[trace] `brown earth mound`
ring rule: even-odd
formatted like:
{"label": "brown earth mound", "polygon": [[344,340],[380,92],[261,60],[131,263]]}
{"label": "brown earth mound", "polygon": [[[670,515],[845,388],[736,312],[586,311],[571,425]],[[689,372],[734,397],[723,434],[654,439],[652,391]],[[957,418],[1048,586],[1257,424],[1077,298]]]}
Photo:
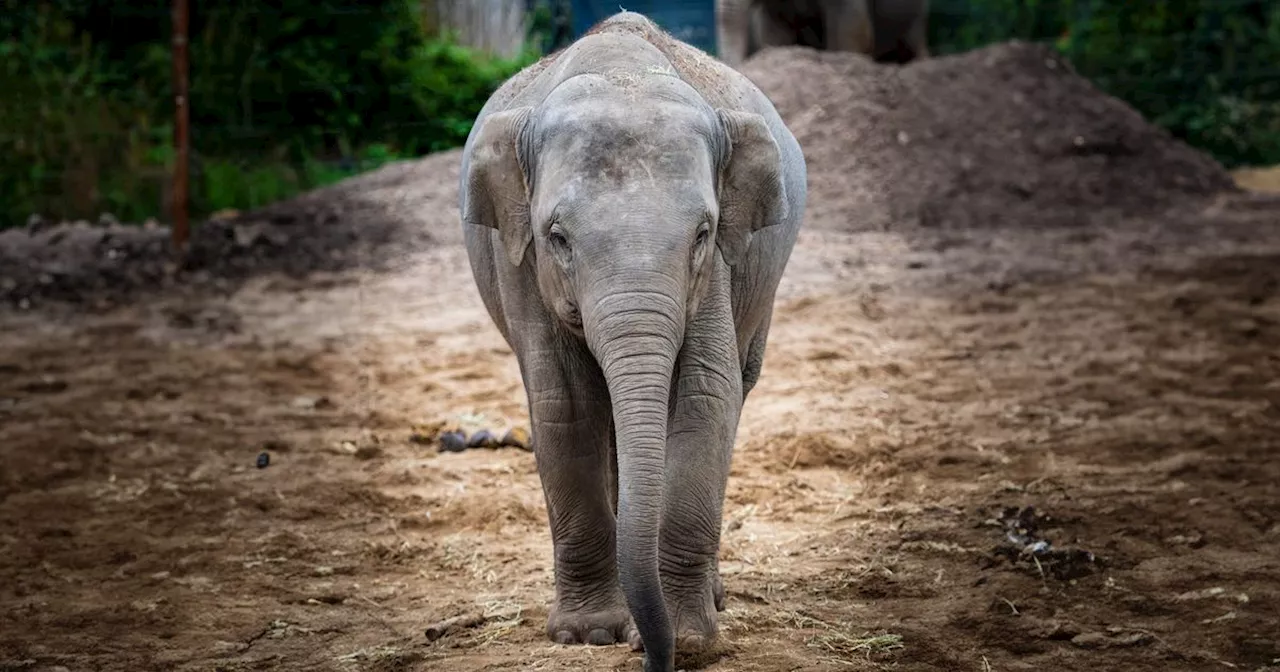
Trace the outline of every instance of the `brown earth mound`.
{"label": "brown earth mound", "polygon": [[26,308],[42,302],[109,303],[125,300],[136,291],[176,286],[230,289],[240,281],[259,274],[276,273],[299,277],[315,272],[334,272],[352,268],[386,269],[411,252],[459,238],[456,210],[459,151],[450,151],[415,161],[399,163],[253,211],[200,223],[193,231],[186,260],[178,267],[169,251],[170,228],[75,222],[0,231],[0,302]]}
{"label": "brown earth mound", "polygon": [[798,47],[766,50],[745,64],[742,71],[768,94],[806,151],[810,184],[808,226],[849,231],[895,228],[917,224],[928,227],[967,227],[1005,224],[1055,226],[1072,225],[1083,218],[1159,211],[1193,198],[1235,188],[1228,174],[1217,162],[1171,137],[1118,99],[1105,95],[1047,47],[1014,42],[900,67],[877,65],[858,55],[817,51]]}

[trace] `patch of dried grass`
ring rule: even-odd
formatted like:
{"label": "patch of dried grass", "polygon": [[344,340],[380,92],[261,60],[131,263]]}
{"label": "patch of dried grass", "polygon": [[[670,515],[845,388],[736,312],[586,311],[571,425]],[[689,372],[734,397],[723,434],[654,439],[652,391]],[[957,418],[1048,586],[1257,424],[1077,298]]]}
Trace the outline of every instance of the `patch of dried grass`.
{"label": "patch of dried grass", "polygon": [[852,624],[839,622],[833,623],[796,611],[784,611],[773,615],[771,620],[777,624],[793,628],[819,631],[805,639],[809,647],[824,651],[836,656],[830,661],[847,664],[854,658],[869,660],[875,654],[880,654],[904,648],[903,639],[900,635],[889,633],[874,634],[870,632],[854,634]]}

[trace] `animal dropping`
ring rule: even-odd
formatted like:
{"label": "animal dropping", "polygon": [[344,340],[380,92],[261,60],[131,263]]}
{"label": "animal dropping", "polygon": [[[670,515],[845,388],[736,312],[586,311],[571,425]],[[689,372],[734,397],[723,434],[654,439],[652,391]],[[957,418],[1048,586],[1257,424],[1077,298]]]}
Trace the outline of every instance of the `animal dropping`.
{"label": "animal dropping", "polygon": [[515,447],[524,450],[531,450],[531,444],[529,434],[525,429],[519,427],[515,427],[510,429],[506,432],[501,440],[501,445],[509,447]]}
{"label": "animal dropping", "polygon": [[500,447],[500,439],[487,429],[481,429],[474,433],[467,439],[465,444],[467,448],[483,448],[494,449]]}
{"label": "animal dropping", "polygon": [[467,447],[467,441],[464,433],[457,431],[448,431],[440,434],[439,439],[439,448],[440,452],[463,452]]}

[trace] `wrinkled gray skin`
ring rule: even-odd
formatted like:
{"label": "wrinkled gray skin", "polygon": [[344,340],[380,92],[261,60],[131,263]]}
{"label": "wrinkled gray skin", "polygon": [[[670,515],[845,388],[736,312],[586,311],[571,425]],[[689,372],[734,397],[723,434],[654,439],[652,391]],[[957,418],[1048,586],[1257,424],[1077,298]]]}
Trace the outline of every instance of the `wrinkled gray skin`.
{"label": "wrinkled gray skin", "polygon": [[735,68],[756,52],[768,47],[803,46],[824,50],[862,53],[880,62],[906,63],[912,60],[928,58],[927,35],[928,0],[716,0],[717,32],[720,59]]}
{"label": "wrinkled gray skin", "polygon": [[723,497],[742,404],[760,373],[775,292],[795,242],[806,201],[806,166],[799,146],[766,97],[741,74],[665,34],[640,14],[623,12],[610,18],[564,50],[522,71],[501,87],[482,109],[464,149],[460,194],[467,250],[480,294],[495,323],[517,356],[528,398],[536,460],[545,496],[554,546],[556,599],[547,624],[547,636],[561,643],[609,644],[623,640],[646,652],[646,671],[671,671],[675,647],[695,650],[712,644],[724,596],[717,565]]}

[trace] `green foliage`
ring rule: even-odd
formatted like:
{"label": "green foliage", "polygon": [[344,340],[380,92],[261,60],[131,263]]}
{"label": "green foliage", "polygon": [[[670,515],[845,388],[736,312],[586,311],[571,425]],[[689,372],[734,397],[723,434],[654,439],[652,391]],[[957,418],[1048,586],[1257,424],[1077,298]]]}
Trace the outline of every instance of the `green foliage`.
{"label": "green foliage", "polygon": [[164,129],[155,127],[145,113],[131,108],[129,90],[120,87],[104,54],[55,7],[6,1],[0,26],[4,34],[20,36],[0,42],[0,118],[0,189],[5,196],[2,224],[35,211],[46,201],[62,211],[104,208],[127,214],[129,201],[136,193],[151,191],[150,197],[159,198],[154,185],[146,185],[148,174],[156,168],[156,155],[149,150]]}
{"label": "green foliage", "polygon": [[935,0],[929,38],[938,53],[948,53],[1015,38],[1053,43],[1081,73],[1110,93],[1125,100],[1149,118],[1191,144],[1209,152],[1228,165],[1280,163],[1280,4],[1270,0],[1152,0],[1148,2],[1123,2],[1116,0]]}
{"label": "green foliage", "polygon": [[[537,56],[531,52],[515,60],[494,59],[458,45],[450,36],[429,34],[419,2],[409,0],[285,0],[271,4],[253,0],[226,0],[216,3],[192,2],[189,57],[192,206],[197,217],[224,208],[254,207],[391,161],[461,145],[483,103],[499,84]],[[20,223],[31,213],[60,218],[92,217],[103,211],[134,222],[153,215],[164,219],[172,152],[173,117],[170,1],[157,0],[0,0],[0,125],[0,194],[0,227]]]}

